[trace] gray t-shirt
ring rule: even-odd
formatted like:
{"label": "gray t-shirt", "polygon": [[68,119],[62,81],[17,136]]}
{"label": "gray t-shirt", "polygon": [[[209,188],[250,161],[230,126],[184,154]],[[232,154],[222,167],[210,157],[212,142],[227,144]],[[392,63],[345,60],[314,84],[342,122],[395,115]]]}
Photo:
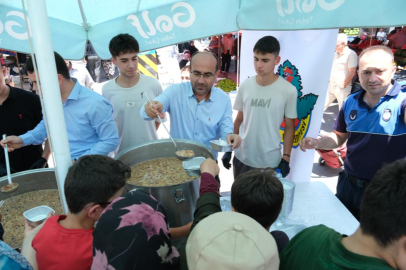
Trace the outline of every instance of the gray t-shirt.
{"label": "gray t-shirt", "polygon": [[148,101],[145,95],[142,98],[141,93],[145,91],[151,100],[153,99],[162,93],[162,88],[158,80],[154,78],[140,74],[140,78],[138,82],[135,86],[128,88],[120,87],[116,82],[116,78],[111,80],[102,87],[102,95],[113,105],[113,114],[118,126],[120,141],[119,147],[116,153],[118,153],[124,149],[158,139],[156,129],[155,121],[146,121],[142,119],[139,113],[142,106]]}
{"label": "gray t-shirt", "polygon": [[257,84],[255,75],[244,81],[240,87],[233,108],[238,111],[242,111],[244,116],[243,121],[240,126],[239,133],[242,139],[242,143],[240,147],[235,150],[235,155],[243,164],[256,168],[277,167],[281,159],[281,148],[280,144],[281,138],[279,128],[285,117],[293,119],[297,118],[297,111],[296,107],[297,101],[297,91],[295,87],[284,79],[280,77],[273,83],[267,86],[261,86]]}

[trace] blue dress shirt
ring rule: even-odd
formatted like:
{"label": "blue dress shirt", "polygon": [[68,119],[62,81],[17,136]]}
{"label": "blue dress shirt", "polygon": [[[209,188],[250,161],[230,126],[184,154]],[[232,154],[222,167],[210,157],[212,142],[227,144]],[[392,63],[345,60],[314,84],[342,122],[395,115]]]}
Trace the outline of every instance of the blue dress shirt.
{"label": "blue dress shirt", "polygon": [[[66,101],[63,105],[63,109],[70,150],[72,160],[80,157],[84,155],[90,155],[94,154],[107,155],[116,149],[119,144],[119,139],[118,130],[113,115],[113,109],[111,105],[105,98],[93,91],[78,83],[77,80],[72,78],[75,83],[75,85]],[[43,119],[34,129],[20,136],[22,138],[24,146],[33,144],[35,145],[43,143],[47,137],[47,133],[44,121]]]}
{"label": "blue dress shirt", "polygon": [[[232,110],[230,97],[220,89],[212,87],[210,97],[208,101],[204,100],[198,102],[193,92],[192,87],[190,82],[184,82],[179,84],[174,84],[170,86],[160,95],[154,99],[163,104],[164,108],[170,115],[170,132],[173,138],[186,139],[200,142],[211,147],[210,142],[212,140],[221,139],[225,140],[227,135],[233,132]],[[142,118],[146,120],[153,120],[145,112],[145,104],[141,109],[140,113]]]}

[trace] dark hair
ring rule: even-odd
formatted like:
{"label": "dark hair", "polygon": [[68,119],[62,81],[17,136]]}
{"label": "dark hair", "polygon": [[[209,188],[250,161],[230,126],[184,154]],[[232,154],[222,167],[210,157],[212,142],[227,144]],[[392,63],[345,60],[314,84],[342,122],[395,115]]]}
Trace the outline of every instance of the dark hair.
{"label": "dark hair", "polygon": [[218,59],[217,55],[214,54],[210,52],[201,51],[197,51],[194,53],[193,54],[190,59],[190,65],[192,68],[192,61],[195,56],[199,54],[204,54],[213,56],[216,61],[215,70],[216,73],[218,70]]}
{"label": "dark hair", "polygon": [[130,176],[131,170],[128,166],[119,161],[106,156],[98,155],[89,155],[81,157],[73,166],[71,166],[66,177],[64,188],[67,204],[70,212],[74,214],[78,213],[89,203],[105,203],[121,188],[126,184],[126,179]]}
{"label": "dark hair", "polygon": [[139,51],[139,45],[136,39],[132,36],[128,34],[120,34],[112,38],[109,44],[109,50],[111,54],[114,58],[120,55],[120,54],[133,53],[133,52],[138,53]]}
{"label": "dark hair", "polygon": [[400,238],[406,235],[406,160],[398,160],[390,164],[385,166],[379,171],[376,174],[366,190],[364,196],[361,207],[361,212],[360,225],[362,232],[366,235],[372,236],[383,248],[395,242]]}
{"label": "dark hair", "polygon": [[269,53],[276,55],[274,56],[279,56],[280,50],[280,46],[279,42],[275,37],[271,36],[265,36],[263,37],[257,41],[253,49],[253,52],[264,54]]}
{"label": "dark hair", "polygon": [[[57,74],[63,75],[62,76],[69,81],[70,77],[69,71],[64,59],[56,52],[54,52],[55,61],[57,72]],[[34,73],[34,67],[33,58],[31,57],[27,60],[26,64],[26,68],[27,72],[31,74]]]}
{"label": "dark hair", "polygon": [[244,214],[252,218],[266,228],[272,225],[272,224],[277,218],[281,210],[284,196],[282,183],[274,175],[274,171],[271,169],[262,170],[258,169],[254,169],[239,175],[234,182],[231,189],[231,203],[237,212]]}
{"label": "dark hair", "polygon": [[376,51],[382,51],[387,53],[391,58],[392,62],[394,61],[394,56],[392,51],[389,47],[381,45],[375,45],[377,46],[372,46],[367,48],[362,51],[358,58],[359,63],[361,59],[365,54],[370,53]]}

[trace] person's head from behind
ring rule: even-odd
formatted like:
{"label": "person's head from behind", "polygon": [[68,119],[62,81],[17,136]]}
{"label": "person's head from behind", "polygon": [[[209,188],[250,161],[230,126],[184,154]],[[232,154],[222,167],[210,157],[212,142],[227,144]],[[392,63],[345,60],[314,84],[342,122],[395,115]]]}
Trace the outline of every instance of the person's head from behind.
{"label": "person's head from behind", "polygon": [[347,45],[348,39],[347,35],[344,33],[339,33],[337,37],[336,46],[335,48],[336,52],[341,53],[342,53],[344,49]]}
{"label": "person's head from behind", "polygon": [[128,166],[119,161],[106,156],[98,155],[88,155],[80,158],[75,164],[70,167],[65,181],[64,188],[67,205],[71,214],[91,219],[96,222],[104,209],[116,198],[122,194],[126,183],[126,179],[130,176],[131,170]]}
{"label": "person's head from behind", "polygon": [[253,49],[254,57],[254,67],[258,76],[266,76],[272,74],[274,74],[275,66],[279,64],[280,60],[280,55],[279,57],[280,50],[280,46],[279,42],[275,37],[271,36],[265,36],[257,41]]}
{"label": "person's head from behind", "polygon": [[376,97],[380,97],[386,94],[390,87],[393,76],[396,70],[396,66],[393,65],[394,57],[391,49],[385,46],[379,45],[377,46],[373,46],[366,49],[360,54],[359,59],[359,68],[358,72],[360,83],[363,89],[370,95]]}
{"label": "person's head from behind", "polygon": [[123,270],[130,269],[141,269],[172,269],[171,266],[177,263],[179,259],[179,254],[176,248],[172,247],[168,223],[165,210],[163,206],[155,200],[152,195],[140,190],[133,190],[115,199],[103,213],[100,218],[93,234],[93,252],[94,256],[92,269],[110,269],[107,265],[116,270],[123,269]]}
{"label": "person's head from behind", "polygon": [[252,218],[240,213],[232,212],[221,212],[210,215],[199,222],[189,235],[186,246],[186,256],[189,269],[232,269],[236,270],[243,269],[248,269],[252,270],[257,269],[278,269],[279,265],[279,255],[274,238],[259,224]]}
{"label": "person's head from behind", "polygon": [[119,34],[111,39],[109,46],[109,50],[112,56],[111,60],[118,68],[121,76],[129,78],[136,76],[138,68],[138,61],[139,45],[137,40],[132,36],[128,34]]}
{"label": "person's head from behind", "polygon": [[[64,59],[56,52],[54,52],[55,61],[58,79],[59,85],[63,84],[65,81],[70,80],[70,76],[69,71]],[[34,67],[34,63],[38,71],[38,67],[35,61],[35,64],[32,57],[30,57],[27,61],[26,65],[26,69],[28,74],[29,79],[33,84],[33,90],[38,90],[38,85],[35,74]]]}
{"label": "person's head from behind", "polygon": [[214,84],[217,78],[219,73],[217,63],[217,59],[215,55],[211,53],[207,52],[196,52],[192,57],[190,61],[191,73],[191,83],[193,91],[195,95],[200,97],[206,95],[210,91]]}
{"label": "person's head from behind", "polygon": [[181,81],[190,81],[190,65],[187,65],[185,66],[181,69]]}
{"label": "person's head from behind", "polygon": [[361,207],[360,227],[363,234],[373,237],[380,249],[388,251],[391,257],[389,260],[394,263],[393,268],[398,269],[406,269],[406,160],[402,159],[394,162],[379,170],[369,185],[365,192]]}
{"label": "person's head from behind", "polygon": [[256,170],[251,170],[240,175],[235,179],[231,189],[231,203],[234,211],[244,214],[251,217],[268,230],[272,224],[277,219],[282,207],[284,193],[283,192],[283,186],[277,177],[274,176],[274,171],[270,169],[265,170],[255,169]]}

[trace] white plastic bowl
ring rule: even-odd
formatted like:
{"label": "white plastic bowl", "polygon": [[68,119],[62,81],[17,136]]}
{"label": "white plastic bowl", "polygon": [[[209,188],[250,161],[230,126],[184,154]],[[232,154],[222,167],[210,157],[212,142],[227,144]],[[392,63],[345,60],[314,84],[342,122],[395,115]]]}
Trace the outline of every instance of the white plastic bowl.
{"label": "white plastic bowl", "polygon": [[193,170],[195,171],[200,170],[200,165],[207,159],[203,157],[195,157],[188,160],[182,162],[183,168],[186,170]]}
{"label": "white plastic bowl", "polygon": [[33,222],[37,222],[45,220],[49,212],[52,211],[54,215],[55,213],[55,211],[51,208],[45,205],[43,205],[31,209],[24,212],[23,215],[28,221]]}

